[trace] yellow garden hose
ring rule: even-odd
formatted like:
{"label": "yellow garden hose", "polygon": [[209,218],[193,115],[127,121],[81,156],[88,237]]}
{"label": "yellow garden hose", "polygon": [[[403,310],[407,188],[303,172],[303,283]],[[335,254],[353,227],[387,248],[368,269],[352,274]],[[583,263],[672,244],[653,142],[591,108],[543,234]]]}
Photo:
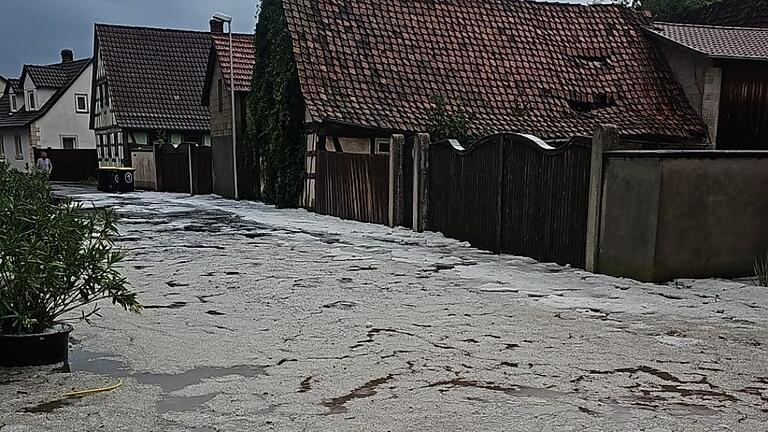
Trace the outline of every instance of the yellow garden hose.
{"label": "yellow garden hose", "polygon": [[64,394],[63,397],[68,398],[75,398],[82,397],[99,393],[113,390],[118,388],[123,385],[122,379],[115,384],[110,386],[100,388],[90,389],[72,392]]}

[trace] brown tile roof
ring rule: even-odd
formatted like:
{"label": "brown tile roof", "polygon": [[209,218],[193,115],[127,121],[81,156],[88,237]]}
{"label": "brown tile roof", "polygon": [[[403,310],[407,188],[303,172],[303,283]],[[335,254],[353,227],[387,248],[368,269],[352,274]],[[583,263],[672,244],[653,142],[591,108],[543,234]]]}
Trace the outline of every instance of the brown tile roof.
{"label": "brown tile roof", "polygon": [[[233,34],[233,40],[235,91],[250,91],[253,74],[253,69],[255,61],[255,51],[253,35],[245,34]],[[229,35],[223,35],[213,34],[213,45],[219,60],[225,85],[229,90],[230,74]]]}
{"label": "brown tile roof", "polygon": [[522,131],[546,138],[568,137],[577,134],[591,134],[596,123],[616,123],[626,135],[667,135],[684,137],[703,134],[704,128],[659,54],[645,37],[636,18],[628,9],[614,5],[582,5],[503,0],[430,1],[424,0],[345,0],[284,0],[284,7],[293,42],[305,102],[315,120],[343,122],[382,129],[412,131],[425,130],[430,97],[439,94],[461,102],[475,117],[475,128],[480,131]]}
{"label": "brown tile roof", "polygon": [[97,24],[95,28],[95,38],[107,76],[111,100],[118,126],[124,128],[201,131],[210,131],[208,108],[200,104],[211,40],[210,33],[182,30]]}
{"label": "brown tile roof", "polygon": [[27,75],[31,78],[36,87],[41,88],[53,88],[57,89],[65,86],[69,84],[74,76],[78,75],[84,65],[90,62],[90,58],[48,65],[24,65],[21,81]]}
{"label": "brown tile roof", "polygon": [[768,58],[768,28],[725,27],[702,25],[666,23],[656,22],[651,29],[652,32],[662,37],[712,57],[721,58],[732,58],[764,60]]}
{"label": "brown tile roof", "polygon": [[768,28],[768,0],[722,0],[700,8],[691,11],[679,17],[673,21],[677,22],[725,26],[754,27]]}
{"label": "brown tile roof", "polygon": [[24,103],[23,84],[24,80],[27,75],[31,76],[34,84],[38,87],[43,87],[56,89],[52,96],[36,111],[27,111],[26,106],[15,112],[11,112],[10,105],[10,96],[4,95],[0,100],[0,128],[7,127],[22,127],[44,116],[60,99],[73,83],[88,67],[91,63],[91,59],[87,58],[70,62],[47,65],[24,65],[21,79],[8,79],[9,85],[18,96],[20,104]]}

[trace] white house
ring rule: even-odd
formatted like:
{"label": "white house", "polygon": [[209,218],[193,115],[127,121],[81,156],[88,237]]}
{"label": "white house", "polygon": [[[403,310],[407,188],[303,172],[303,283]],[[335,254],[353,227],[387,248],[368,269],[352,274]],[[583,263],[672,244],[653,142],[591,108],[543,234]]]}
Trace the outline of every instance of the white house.
{"label": "white house", "polygon": [[4,160],[16,168],[22,170],[34,164],[34,149],[96,149],[95,136],[89,125],[92,62],[90,58],[75,60],[71,50],[66,49],[61,51],[61,62],[47,65],[24,65],[20,79],[9,79],[0,99],[0,160]]}

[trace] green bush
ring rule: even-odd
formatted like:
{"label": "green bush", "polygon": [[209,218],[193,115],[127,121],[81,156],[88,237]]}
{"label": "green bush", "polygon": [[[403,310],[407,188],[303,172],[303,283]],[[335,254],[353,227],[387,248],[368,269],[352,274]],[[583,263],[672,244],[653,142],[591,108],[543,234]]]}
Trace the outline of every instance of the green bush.
{"label": "green bush", "polygon": [[756,259],[754,265],[755,280],[757,285],[765,287],[768,287],[768,252],[765,257],[761,257]]}
{"label": "green bush", "polygon": [[[134,293],[129,290],[127,281],[117,268],[124,255],[115,249],[112,237],[117,234],[115,214],[109,209],[84,210],[81,204],[74,204],[68,201],[58,204],[53,201],[50,187],[44,175],[37,172],[23,173],[10,168],[6,163],[0,163],[0,270],[0,334],[20,334],[39,333],[63,321],[66,314],[81,310],[78,320],[87,320],[99,311],[94,302],[107,299],[127,310],[138,312],[142,309]],[[89,312],[80,309],[89,304],[95,305]]]}
{"label": "green bush", "polygon": [[453,109],[447,98],[441,95],[435,95],[430,98],[431,106],[427,109],[428,119],[427,131],[432,142],[437,142],[451,139],[455,139],[465,146],[475,141],[479,136],[472,133],[471,126],[473,118],[472,114],[465,110],[461,104],[455,104]]}

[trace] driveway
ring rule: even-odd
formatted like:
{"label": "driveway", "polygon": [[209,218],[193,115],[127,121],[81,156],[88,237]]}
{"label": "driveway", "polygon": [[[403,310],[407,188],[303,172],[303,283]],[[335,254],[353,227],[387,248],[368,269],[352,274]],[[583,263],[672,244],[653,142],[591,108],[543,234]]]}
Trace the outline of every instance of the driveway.
{"label": "driveway", "polygon": [[[115,207],[121,217],[119,246],[129,251],[123,270],[147,308],[138,316],[105,305],[93,324],[79,324],[72,336],[70,368],[0,369],[0,431],[618,431],[765,431],[768,420],[768,290],[746,281],[682,280],[662,286],[602,276],[519,257],[492,255],[434,233],[422,234],[316,215],[302,210],[280,210],[257,203],[146,192],[112,196],[70,186],[62,191],[90,204]],[[117,389],[77,399],[63,398],[65,392],[121,384]]]}

